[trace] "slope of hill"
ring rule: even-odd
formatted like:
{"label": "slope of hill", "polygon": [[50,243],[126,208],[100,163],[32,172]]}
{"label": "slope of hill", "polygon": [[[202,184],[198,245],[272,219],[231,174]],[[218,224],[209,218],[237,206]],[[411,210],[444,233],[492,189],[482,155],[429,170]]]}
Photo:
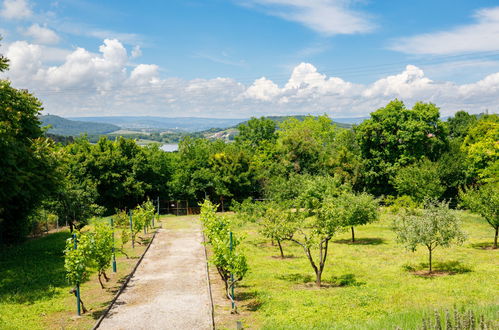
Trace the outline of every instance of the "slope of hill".
{"label": "slope of hill", "polygon": [[64,136],[78,136],[81,134],[95,135],[111,133],[120,129],[118,126],[110,124],[92,122],[76,121],[66,119],[58,116],[52,115],[45,115],[40,117],[40,121],[42,122],[42,126],[51,126],[48,131],[48,133]]}

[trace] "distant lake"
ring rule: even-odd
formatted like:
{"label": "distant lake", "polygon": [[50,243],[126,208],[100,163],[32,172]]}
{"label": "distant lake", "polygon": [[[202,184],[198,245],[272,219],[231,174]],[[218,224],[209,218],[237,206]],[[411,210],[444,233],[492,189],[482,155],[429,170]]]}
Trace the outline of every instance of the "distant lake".
{"label": "distant lake", "polygon": [[178,144],[174,144],[176,143],[172,144],[165,144],[160,147],[160,149],[166,152],[170,152],[177,151],[178,149]]}

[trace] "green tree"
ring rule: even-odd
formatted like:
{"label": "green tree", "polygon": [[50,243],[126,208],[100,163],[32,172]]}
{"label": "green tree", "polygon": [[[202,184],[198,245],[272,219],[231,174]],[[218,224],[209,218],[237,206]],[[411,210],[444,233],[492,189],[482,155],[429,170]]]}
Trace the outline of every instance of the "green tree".
{"label": "green tree", "polygon": [[445,190],[445,188],[442,184],[440,177],[438,165],[426,159],[425,159],[399,169],[391,182],[397,191],[399,195],[408,195],[416,202],[421,203],[426,199],[439,199]]}
{"label": "green tree", "polygon": [[494,242],[493,246],[496,250],[498,246],[499,224],[499,184],[497,183],[491,183],[485,184],[476,189],[470,189],[467,191],[463,191],[459,194],[462,201],[462,204],[473,212],[481,215],[495,231]]}
{"label": "green tree", "polygon": [[379,217],[378,210],[378,203],[374,197],[366,193],[361,193],[357,194],[349,192],[344,192],[335,199],[336,207],[338,210],[338,216],[344,227],[351,227],[352,238],[352,242],[355,242],[355,237],[354,226],[363,225],[376,221]]}
{"label": "green tree", "polygon": [[276,132],[276,126],[275,122],[270,119],[264,117],[258,118],[253,117],[245,123],[238,125],[239,135],[236,136],[236,142],[241,144],[246,145],[252,148],[256,148],[260,147],[262,143],[266,142],[270,143],[274,143],[277,137]]}
{"label": "green tree", "polygon": [[435,202],[428,202],[424,209],[414,209],[404,213],[395,222],[394,227],[398,237],[398,241],[402,243],[410,250],[415,251],[418,245],[423,245],[428,249],[429,263],[429,273],[432,273],[432,254],[436,247],[447,247],[454,243],[460,244],[464,241],[466,236],[461,229],[459,219],[453,211],[449,209],[448,204],[444,202],[439,203]]}
{"label": "green tree", "polygon": [[296,173],[321,174],[325,174],[324,164],[327,164],[337,131],[335,126],[329,117],[325,115],[317,117],[308,116],[302,121],[295,118],[291,118],[286,120],[280,124],[280,130],[277,132],[278,136],[276,147],[276,151],[280,160],[286,169],[286,173],[294,172]]}
{"label": "green tree", "polygon": [[448,118],[449,133],[450,137],[454,138],[458,138],[463,139],[468,133],[469,129],[475,125],[477,121],[477,116],[471,115],[465,111],[457,111],[453,117]]}
{"label": "green tree", "polygon": [[295,220],[299,225],[294,236],[289,239],[302,247],[308,260],[316,275],[316,286],[321,287],[323,271],[327,260],[329,246],[329,242],[338,231],[340,231],[343,225],[339,215],[340,211],[334,198],[327,198],[321,203],[321,207],[312,211],[316,214],[307,218],[307,212],[296,212],[295,216],[299,218]]}
{"label": "green tree", "polygon": [[287,206],[278,205],[277,203],[270,203],[265,206],[265,213],[264,213],[260,223],[260,233],[265,237],[277,242],[280,252],[281,258],[285,258],[282,246],[282,241],[289,240],[293,237],[297,227],[294,214]]}
{"label": "green tree", "polygon": [[[55,153],[52,141],[44,137],[38,117],[42,111],[41,102],[26,90],[20,90],[13,88],[7,80],[0,80],[0,242],[9,243],[21,240],[29,231],[28,217],[38,206],[56,190],[58,183],[58,158]],[[4,71],[9,67],[6,58],[0,57],[0,71]]]}
{"label": "green tree", "polygon": [[371,114],[371,117],[355,128],[363,162],[363,183],[374,195],[389,194],[394,194],[394,187],[390,182],[399,169],[425,157],[435,162],[448,147],[447,128],[439,119],[439,108],[430,103],[416,103],[412,109],[407,109],[402,101],[394,100]]}
{"label": "green tree", "polygon": [[470,166],[470,175],[477,178],[479,181],[488,182],[497,181],[499,177],[499,145],[497,141],[499,141],[499,115],[485,115],[478,121],[476,125],[471,128],[463,143],[462,147],[467,156],[468,162]]}

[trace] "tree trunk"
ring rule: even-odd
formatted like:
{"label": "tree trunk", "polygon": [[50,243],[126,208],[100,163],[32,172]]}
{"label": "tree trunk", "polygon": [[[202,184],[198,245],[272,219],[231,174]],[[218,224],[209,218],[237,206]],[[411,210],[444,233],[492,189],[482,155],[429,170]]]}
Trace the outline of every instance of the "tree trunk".
{"label": "tree trunk", "polygon": [[107,283],[109,280],[109,279],[106,274],[104,270],[102,273]]}
{"label": "tree trunk", "polygon": [[355,241],[355,237],[354,228],[352,225],[351,229],[352,237],[352,243],[356,242]]}
{"label": "tree trunk", "polygon": [[101,289],[104,289],[104,286],[101,279],[101,275],[102,275],[100,271],[98,274],[98,280],[101,286]]}
{"label": "tree trunk", "polygon": [[493,248],[496,249],[498,248],[498,241],[499,227],[494,228],[496,229],[495,232],[494,244]]}
{"label": "tree trunk", "polygon": [[317,287],[321,288],[321,283],[322,271],[318,269],[316,272],[316,283]]}
{"label": "tree trunk", "polygon": [[282,247],[281,242],[280,240],[277,240],[278,245],[280,250],[281,258],[283,259],[285,258]]}
{"label": "tree trunk", "polygon": [[433,249],[429,248],[429,273],[432,273],[432,250]]}

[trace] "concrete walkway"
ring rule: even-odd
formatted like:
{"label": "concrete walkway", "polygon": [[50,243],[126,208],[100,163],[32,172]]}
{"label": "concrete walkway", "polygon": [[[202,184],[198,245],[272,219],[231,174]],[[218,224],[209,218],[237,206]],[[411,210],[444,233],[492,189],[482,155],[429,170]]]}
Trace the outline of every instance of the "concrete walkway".
{"label": "concrete walkway", "polygon": [[206,260],[201,229],[198,219],[183,217],[170,219],[176,223],[181,221],[180,225],[171,226],[173,229],[160,229],[149,249],[127,287],[119,297],[107,316],[100,325],[99,329],[213,329],[210,292],[206,272]]}

